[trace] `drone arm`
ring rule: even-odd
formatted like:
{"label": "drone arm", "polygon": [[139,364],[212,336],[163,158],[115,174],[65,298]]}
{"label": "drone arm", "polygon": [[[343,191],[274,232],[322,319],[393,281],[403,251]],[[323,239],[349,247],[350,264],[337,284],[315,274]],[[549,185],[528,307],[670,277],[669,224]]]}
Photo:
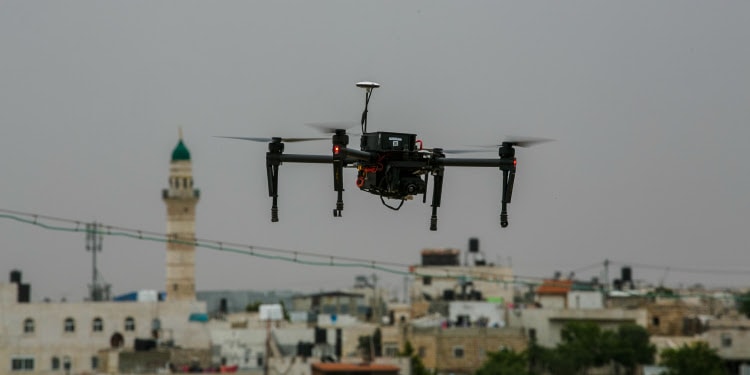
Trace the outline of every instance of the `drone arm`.
{"label": "drone arm", "polygon": [[279,160],[283,162],[300,163],[308,163],[329,164],[333,162],[333,157],[329,155],[313,155],[291,154],[279,154]]}
{"label": "drone arm", "polygon": [[514,160],[504,159],[482,159],[460,158],[438,158],[438,164],[444,166],[473,167],[498,167],[502,170],[510,170],[515,168]]}
{"label": "drone arm", "polygon": [[354,161],[358,160],[365,161],[372,161],[374,157],[372,153],[355,149],[345,148],[344,151],[347,161]]}

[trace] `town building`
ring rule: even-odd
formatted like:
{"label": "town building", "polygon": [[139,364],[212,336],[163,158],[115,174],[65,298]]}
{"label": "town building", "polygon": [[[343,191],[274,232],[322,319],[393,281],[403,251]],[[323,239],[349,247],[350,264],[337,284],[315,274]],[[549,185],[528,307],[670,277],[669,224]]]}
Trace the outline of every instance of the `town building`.
{"label": "town building", "polygon": [[424,249],[421,253],[422,260],[420,265],[412,266],[412,273],[416,278],[411,287],[410,294],[412,302],[445,300],[446,301],[463,300],[488,301],[501,304],[512,303],[514,295],[512,268],[485,262],[483,255],[478,257],[479,252],[468,252],[462,266],[460,249]]}
{"label": "town building", "polygon": [[521,352],[527,348],[528,342],[522,330],[509,328],[475,327],[448,327],[438,326],[426,327],[410,326],[405,339],[409,341],[427,369],[436,369],[439,374],[472,374],[481,367],[488,358],[488,353],[506,349]]}

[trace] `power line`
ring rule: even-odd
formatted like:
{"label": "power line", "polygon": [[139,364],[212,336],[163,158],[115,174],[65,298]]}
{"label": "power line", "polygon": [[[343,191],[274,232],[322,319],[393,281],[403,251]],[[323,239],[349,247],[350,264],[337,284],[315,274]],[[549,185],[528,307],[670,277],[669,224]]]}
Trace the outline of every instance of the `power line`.
{"label": "power line", "polygon": [[629,266],[648,269],[661,270],[667,270],[671,273],[674,272],[700,274],[709,274],[732,275],[750,275],[750,269],[722,269],[702,268],[680,267],[676,267],[672,265],[666,265],[644,264],[630,262],[626,262],[614,260],[610,260],[611,263],[617,264],[623,266]]}
{"label": "power line", "polygon": [[[99,224],[96,230],[103,235],[124,237],[146,241],[179,243],[212,250],[251,256],[271,260],[283,261],[311,266],[357,268],[365,268],[402,276],[435,277],[434,273],[420,274],[412,270],[412,265],[393,262],[318,253],[307,251],[292,250],[263,246],[196,238],[191,241],[180,240],[163,233]],[[88,232],[84,221],[23,212],[0,208],[0,217],[50,230],[72,232]],[[683,273],[733,275],[749,275],[750,270],[697,268],[647,264],[610,260],[611,264],[658,270],[668,269],[670,272]],[[513,280],[498,280],[496,275],[474,271],[471,272],[476,280],[506,284],[529,285],[540,285],[547,277],[513,275]],[[464,272],[443,268],[444,277],[459,279],[466,276]],[[574,272],[581,272],[600,266],[604,263],[596,263],[577,268]],[[441,268],[430,267],[431,271]],[[66,224],[51,224],[50,222]]]}
{"label": "power line", "polygon": [[[316,253],[307,251],[298,251],[262,246],[242,244],[214,240],[200,239],[186,240],[161,233],[114,226],[100,223],[95,229],[101,235],[126,237],[133,239],[157,242],[185,244],[207,249],[257,257],[272,260],[284,261],[311,266],[362,268],[372,269],[401,276],[435,277],[434,273],[422,275],[413,271],[411,265],[391,262]],[[35,225],[44,229],[57,231],[90,233],[91,229],[87,229],[85,221],[28,213],[4,209],[0,209],[0,218],[4,218],[27,224]],[[476,280],[509,284],[535,285],[540,283],[544,278],[514,275],[513,280],[498,280],[493,274],[478,272],[472,272]],[[465,276],[465,272],[460,272],[446,268],[444,277],[460,279]],[[433,271],[440,268],[430,267]]]}

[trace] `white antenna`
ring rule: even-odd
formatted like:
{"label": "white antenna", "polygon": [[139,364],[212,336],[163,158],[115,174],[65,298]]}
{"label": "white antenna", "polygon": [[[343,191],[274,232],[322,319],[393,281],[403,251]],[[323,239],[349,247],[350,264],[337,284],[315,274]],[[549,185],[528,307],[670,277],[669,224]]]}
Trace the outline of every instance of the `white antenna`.
{"label": "white antenna", "polygon": [[363,134],[366,133],[367,123],[367,116],[369,100],[373,89],[380,87],[380,84],[378,83],[367,81],[357,82],[356,86],[362,88],[366,89],[365,104],[365,108],[362,114],[361,123],[361,129]]}

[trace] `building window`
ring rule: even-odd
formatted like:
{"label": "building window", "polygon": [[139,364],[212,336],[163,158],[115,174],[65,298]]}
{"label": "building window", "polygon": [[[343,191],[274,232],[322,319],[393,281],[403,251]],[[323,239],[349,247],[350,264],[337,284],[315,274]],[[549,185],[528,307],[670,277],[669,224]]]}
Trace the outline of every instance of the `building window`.
{"label": "building window", "polygon": [[398,347],[396,344],[385,344],[384,347],[384,356],[389,357],[397,357],[399,352]]}
{"label": "building window", "polygon": [[431,277],[431,276],[424,276],[422,280],[423,284],[423,285],[427,286],[431,285],[432,278]]}
{"label": "building window", "polygon": [[55,371],[60,369],[60,359],[57,357],[52,357],[51,362],[51,370]]}
{"label": "building window", "polygon": [[726,333],[724,335],[723,333],[721,339],[722,347],[723,347],[727,348],[732,346],[732,338],[730,334]]}
{"label": "building window", "polygon": [[97,318],[94,319],[92,323],[92,330],[95,332],[99,332],[103,331],[103,323],[102,319],[97,317]]}
{"label": "building window", "polygon": [[464,350],[463,346],[455,346],[457,347],[453,347],[453,354],[455,358],[463,358],[464,356]]}
{"label": "building window", "polygon": [[660,318],[658,316],[654,316],[653,318],[652,316],[652,324],[653,326],[658,327],[660,324]]}
{"label": "building window", "polygon": [[92,356],[91,359],[91,369],[95,370],[98,369],[99,362],[99,358],[96,356]]}
{"label": "building window", "polygon": [[422,346],[421,345],[418,349],[418,354],[420,358],[424,358],[426,355],[426,347]]}
{"label": "building window", "polygon": [[12,371],[34,371],[34,357],[13,357],[11,361],[11,367]]}
{"label": "building window", "polygon": [[26,334],[34,333],[35,329],[34,319],[28,318],[24,320],[23,327],[23,332]]}
{"label": "building window", "polygon": [[74,319],[69,317],[70,318],[66,318],[64,322],[64,332],[75,332],[75,323]]}
{"label": "building window", "polygon": [[536,342],[537,336],[537,334],[536,329],[532,328],[528,329],[528,335],[529,341],[534,342]]}
{"label": "building window", "polygon": [[135,331],[135,322],[133,318],[131,317],[127,317],[124,322],[124,330],[127,331]]}

